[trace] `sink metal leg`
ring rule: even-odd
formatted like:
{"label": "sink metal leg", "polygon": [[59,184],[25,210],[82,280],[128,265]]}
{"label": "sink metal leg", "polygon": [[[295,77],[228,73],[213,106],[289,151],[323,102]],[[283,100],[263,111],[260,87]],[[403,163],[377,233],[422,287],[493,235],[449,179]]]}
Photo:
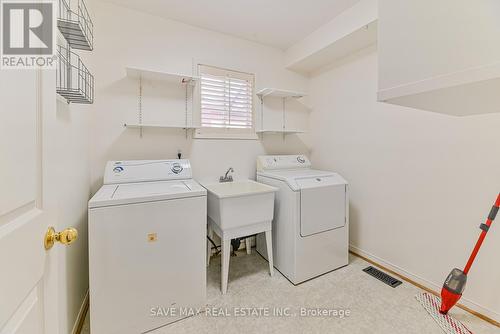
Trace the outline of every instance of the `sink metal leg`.
{"label": "sink metal leg", "polygon": [[223,239],[222,241],[221,262],[221,288],[222,294],[226,294],[227,291],[228,279],[229,266],[231,249],[231,239]]}
{"label": "sink metal leg", "polygon": [[245,238],[245,242],[246,252],[247,254],[251,254],[251,237],[247,237],[249,238]]}
{"label": "sink metal leg", "polygon": [[273,259],[272,240],[272,232],[270,229],[269,231],[265,231],[266,245],[268,259],[269,265],[269,270],[270,276],[273,276],[274,274]]}

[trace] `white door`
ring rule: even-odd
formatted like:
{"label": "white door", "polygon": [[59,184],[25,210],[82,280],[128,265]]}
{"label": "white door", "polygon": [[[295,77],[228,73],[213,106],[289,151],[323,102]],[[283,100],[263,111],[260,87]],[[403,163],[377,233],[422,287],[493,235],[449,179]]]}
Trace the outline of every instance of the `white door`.
{"label": "white door", "polygon": [[44,235],[50,223],[54,223],[54,212],[51,208],[54,202],[53,183],[48,172],[52,167],[47,152],[50,123],[51,118],[46,115],[55,114],[55,76],[53,71],[17,70],[0,70],[0,269],[0,334],[37,333],[57,333],[57,315],[56,260],[56,247],[46,252],[44,245]]}

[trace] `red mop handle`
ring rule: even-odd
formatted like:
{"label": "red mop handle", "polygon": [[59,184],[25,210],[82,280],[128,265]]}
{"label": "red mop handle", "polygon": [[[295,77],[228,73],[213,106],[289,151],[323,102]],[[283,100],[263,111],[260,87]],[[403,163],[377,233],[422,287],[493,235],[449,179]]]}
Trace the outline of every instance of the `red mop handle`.
{"label": "red mop handle", "polygon": [[500,204],[500,194],[499,194],[494,205],[493,206],[488,217],[485,224],[481,224],[480,227],[482,231],[465,267],[463,271],[466,275],[469,271],[481,246],[488,231],[497,214],[499,210]]}

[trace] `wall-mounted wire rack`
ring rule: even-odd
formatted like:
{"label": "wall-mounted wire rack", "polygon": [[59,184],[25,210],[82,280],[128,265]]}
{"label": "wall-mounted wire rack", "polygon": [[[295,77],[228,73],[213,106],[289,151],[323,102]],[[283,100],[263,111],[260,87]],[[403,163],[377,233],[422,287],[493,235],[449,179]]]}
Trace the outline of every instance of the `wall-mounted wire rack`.
{"label": "wall-mounted wire rack", "polygon": [[58,45],[57,48],[57,55],[56,88],[57,93],[62,96],[70,103],[92,104],[94,100],[94,78],[93,76],[84,64],[78,54],[74,53],[68,48]]}
{"label": "wall-mounted wire rack", "polygon": [[71,48],[75,49],[91,51],[93,50],[94,36],[94,30],[93,23],[90,16],[84,1],[82,0],[77,0],[77,4],[75,10],[73,10],[70,1],[66,2],[65,0],[59,0],[58,7],[58,17],[57,24],[59,29]]}

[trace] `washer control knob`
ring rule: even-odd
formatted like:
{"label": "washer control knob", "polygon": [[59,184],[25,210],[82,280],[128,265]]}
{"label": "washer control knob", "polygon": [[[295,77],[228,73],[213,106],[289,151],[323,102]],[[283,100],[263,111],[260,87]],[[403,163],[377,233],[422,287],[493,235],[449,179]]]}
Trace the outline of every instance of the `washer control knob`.
{"label": "washer control knob", "polygon": [[113,168],[113,171],[116,173],[121,173],[124,169],[124,168],[120,166],[117,166]]}
{"label": "washer control knob", "polygon": [[183,168],[180,164],[176,163],[174,163],[171,169],[172,172],[176,174],[180,174],[178,173],[182,172]]}

